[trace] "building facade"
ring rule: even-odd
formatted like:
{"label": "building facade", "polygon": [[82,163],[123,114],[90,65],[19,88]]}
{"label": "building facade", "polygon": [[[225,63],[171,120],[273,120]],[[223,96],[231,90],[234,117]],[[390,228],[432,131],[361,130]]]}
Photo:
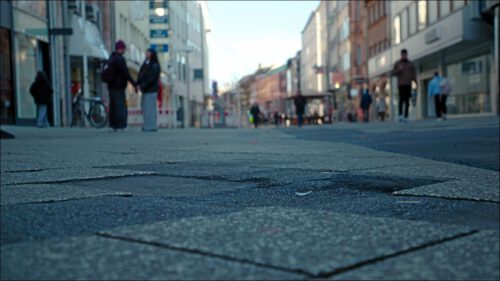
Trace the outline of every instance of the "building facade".
{"label": "building facade", "polygon": [[[454,116],[492,115],[498,112],[497,103],[498,94],[495,89],[495,84],[499,77],[493,77],[494,47],[494,27],[482,19],[481,14],[483,9],[481,5],[485,1],[466,1],[462,0],[444,1],[391,1],[392,47],[388,55],[389,67],[397,60],[401,49],[407,49],[409,53],[409,58],[416,64],[417,70],[418,87],[415,86],[416,97],[410,111],[410,118],[417,119],[435,117],[434,103],[427,95],[427,86],[435,71],[447,77],[452,87],[452,92],[447,102],[449,115]],[[396,91],[392,90],[391,104],[395,105],[397,101]],[[395,81],[393,80],[391,89],[395,89]]]}

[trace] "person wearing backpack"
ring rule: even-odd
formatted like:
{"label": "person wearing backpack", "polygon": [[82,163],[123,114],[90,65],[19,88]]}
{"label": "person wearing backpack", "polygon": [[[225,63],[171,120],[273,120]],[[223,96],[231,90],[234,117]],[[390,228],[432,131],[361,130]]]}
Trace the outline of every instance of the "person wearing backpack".
{"label": "person wearing backpack", "polygon": [[107,83],[109,94],[109,111],[110,115],[109,122],[111,128],[115,131],[120,130],[124,130],[127,126],[128,111],[126,103],[126,99],[125,90],[129,81],[134,87],[137,94],[137,83],[131,76],[128,69],[125,58],[123,56],[126,50],[126,45],[122,40],[118,40],[115,44],[115,50],[111,55],[106,67],[102,73],[101,78],[103,82]]}
{"label": "person wearing backpack", "polygon": [[34,99],[34,101],[37,106],[37,127],[40,128],[48,127],[49,123],[47,115],[48,105],[50,104],[53,91],[48,79],[43,71],[38,71],[35,80],[30,87],[30,93]]}
{"label": "person wearing backpack", "polygon": [[148,49],[146,55],[146,59],[140,69],[138,77],[138,84],[142,93],[142,105],[141,103],[143,114],[143,132],[152,132],[157,131],[157,110],[156,106],[159,84],[160,74],[161,70],[156,51],[153,49]]}

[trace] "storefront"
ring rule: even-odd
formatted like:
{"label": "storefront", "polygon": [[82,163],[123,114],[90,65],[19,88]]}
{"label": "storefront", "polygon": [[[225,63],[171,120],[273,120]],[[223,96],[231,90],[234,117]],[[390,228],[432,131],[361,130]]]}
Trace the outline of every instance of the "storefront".
{"label": "storefront", "polygon": [[491,54],[491,42],[480,42],[470,41],[461,43],[421,59],[416,62],[419,69],[418,80],[420,85],[419,90],[418,113],[420,118],[434,118],[435,114],[434,101],[427,96],[427,89],[435,71],[439,71],[440,74],[447,78],[450,83],[452,88],[452,92],[447,100],[448,116],[488,115],[493,114],[492,103],[494,93],[491,90],[491,62],[493,58]]}
{"label": "storefront", "polygon": [[[13,21],[14,33],[13,51],[15,55],[14,87],[16,123],[18,125],[35,125],[36,109],[33,99],[29,92],[30,85],[34,81],[37,71],[44,71],[50,80],[51,74],[49,56],[49,45],[46,1],[12,1],[13,9]],[[52,114],[49,114],[49,120],[52,124]],[[52,113],[49,107],[49,113]]]}
{"label": "storefront", "polygon": [[12,69],[13,65],[12,60],[12,44],[11,40],[12,34],[12,7],[10,1],[0,1],[0,76],[0,124],[14,124],[15,120],[15,103],[13,87],[13,73]]}

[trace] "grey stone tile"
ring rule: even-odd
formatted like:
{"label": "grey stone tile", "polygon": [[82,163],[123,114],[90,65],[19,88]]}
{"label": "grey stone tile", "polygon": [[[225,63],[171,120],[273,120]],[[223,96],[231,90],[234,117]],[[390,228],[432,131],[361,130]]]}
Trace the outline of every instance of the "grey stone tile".
{"label": "grey stone tile", "polygon": [[132,176],[139,175],[150,175],[154,174],[153,172],[135,171],[128,171],[113,169],[87,168],[70,168],[66,169],[52,169],[37,171],[11,173],[1,172],[1,179],[2,185],[38,183],[62,182],[76,180],[84,180],[114,177]]}
{"label": "grey stone tile", "polygon": [[413,188],[411,189],[407,189],[394,192],[395,195],[429,196],[436,197],[453,199],[474,200],[478,200],[496,202],[500,202],[500,190],[498,176],[495,179],[478,181],[458,180],[451,181]]}
{"label": "grey stone tile", "polygon": [[249,208],[242,212],[210,217],[198,217],[132,227],[120,228],[103,232],[114,236],[158,243],[176,247],[196,250],[236,258],[242,258],[256,262],[294,270],[301,270],[316,274],[328,272],[378,257],[392,254],[431,242],[451,237],[458,234],[468,233],[468,229],[463,227],[438,225],[429,223],[334,213],[321,211],[280,208]]}
{"label": "grey stone tile", "polygon": [[5,205],[21,203],[38,203],[47,202],[62,201],[103,196],[131,196],[132,193],[116,191],[109,191],[92,188],[81,187],[44,184],[38,185],[9,185],[0,187],[0,204]]}
{"label": "grey stone tile", "polygon": [[494,231],[484,231],[468,236],[449,241],[427,248],[395,257],[362,267],[335,276],[331,279],[338,280],[500,280],[499,266],[500,262],[499,257],[500,246],[499,233]]}
{"label": "grey stone tile", "polygon": [[20,243],[1,247],[1,280],[134,280],[262,280],[266,279],[275,280],[291,280],[304,279],[302,275],[260,267],[254,265],[220,259],[166,249],[153,246],[94,236],[88,237],[74,237],[62,240],[48,240],[40,242]]}

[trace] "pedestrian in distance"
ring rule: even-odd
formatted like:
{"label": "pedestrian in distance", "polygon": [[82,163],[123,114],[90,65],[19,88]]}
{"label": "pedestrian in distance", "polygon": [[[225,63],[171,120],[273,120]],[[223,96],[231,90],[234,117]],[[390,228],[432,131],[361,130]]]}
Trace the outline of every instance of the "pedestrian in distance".
{"label": "pedestrian in distance", "polygon": [[48,107],[51,101],[53,90],[44,72],[38,70],[35,80],[30,87],[30,93],[34,99],[34,101],[37,107],[37,127],[40,128],[49,127],[48,114]]}
{"label": "pedestrian in distance", "polygon": [[258,128],[259,123],[260,119],[260,115],[261,115],[260,109],[257,103],[255,101],[250,110],[250,112],[253,118],[253,123],[255,128]]}
{"label": "pedestrian in distance", "polygon": [[280,115],[277,111],[275,112],[273,118],[274,116],[274,122],[276,127],[278,127],[280,123]]}
{"label": "pedestrian in distance", "polygon": [[376,105],[377,112],[379,117],[380,117],[381,122],[384,122],[387,108],[387,104],[384,96],[380,96]]}
{"label": "pedestrian in distance", "polygon": [[[416,70],[415,66],[408,58],[408,53],[406,49],[402,49],[401,52],[401,59],[397,61],[394,65],[393,69],[393,73],[397,78],[398,83],[399,99],[398,109],[400,122],[407,122],[408,118],[408,114],[411,95],[412,89],[412,82],[417,83],[416,74]],[[403,105],[404,107],[404,113],[403,110]]]}
{"label": "pedestrian in distance", "polygon": [[299,92],[294,99],[294,103],[298,120],[298,126],[299,128],[302,127],[304,119],[304,117],[303,117],[305,112],[306,100],[303,95]]}
{"label": "pedestrian in distance", "polygon": [[446,119],[446,102],[447,98],[451,91],[451,87],[448,81],[443,77],[439,75],[439,72],[435,72],[433,78],[430,82],[428,86],[428,96],[434,99],[435,106],[435,110],[437,121],[441,121]]}
{"label": "pedestrian in distance", "polygon": [[143,113],[143,132],[153,132],[157,131],[157,108],[156,108],[159,84],[161,68],[158,59],[157,52],[153,49],[148,49],[146,53],[146,58],[140,69],[137,82],[142,94],[141,101],[141,105]]}
{"label": "pedestrian in distance", "polygon": [[127,126],[128,111],[127,107],[125,90],[129,81],[134,87],[137,94],[138,87],[136,81],[131,76],[128,69],[125,58],[122,56],[126,51],[126,45],[122,40],[118,40],[115,44],[115,51],[112,53],[106,66],[102,73],[101,78],[103,82],[107,83],[109,94],[109,111],[110,115],[109,124],[113,131],[121,130],[123,131]]}
{"label": "pedestrian in distance", "polygon": [[362,109],[363,115],[363,119],[365,123],[369,122],[369,115],[370,109],[372,102],[372,98],[369,92],[367,85],[364,85],[362,89],[362,94],[360,104],[360,108]]}

